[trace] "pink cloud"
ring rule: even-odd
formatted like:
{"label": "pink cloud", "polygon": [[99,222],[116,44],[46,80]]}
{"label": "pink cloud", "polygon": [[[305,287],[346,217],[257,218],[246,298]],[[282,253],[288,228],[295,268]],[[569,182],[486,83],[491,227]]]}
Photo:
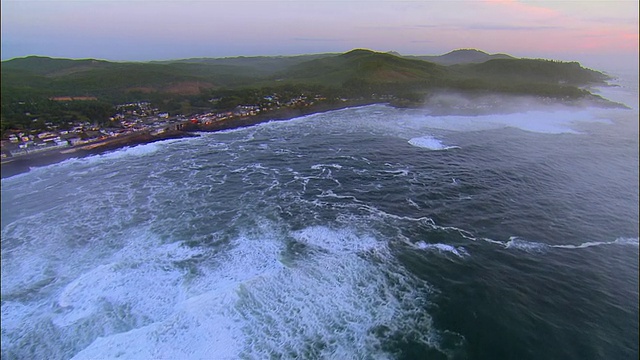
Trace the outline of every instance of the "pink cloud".
{"label": "pink cloud", "polygon": [[488,3],[493,5],[498,6],[507,11],[517,14],[526,14],[531,16],[540,17],[554,17],[560,15],[557,11],[552,9],[539,6],[532,5],[520,2],[516,0],[487,0]]}
{"label": "pink cloud", "polygon": [[567,28],[561,29],[557,31],[553,30],[541,33],[534,43],[540,47],[534,46],[540,50],[567,51],[572,51],[595,54],[600,53],[629,53],[638,51],[638,40],[639,38],[637,30],[627,26],[607,24],[597,25],[585,23],[572,22],[567,18]]}
{"label": "pink cloud", "polygon": [[616,29],[601,29],[599,30],[587,32],[579,36],[575,48],[582,50],[598,52],[603,51],[628,51],[633,50],[637,51],[639,37],[637,32],[632,32]]}

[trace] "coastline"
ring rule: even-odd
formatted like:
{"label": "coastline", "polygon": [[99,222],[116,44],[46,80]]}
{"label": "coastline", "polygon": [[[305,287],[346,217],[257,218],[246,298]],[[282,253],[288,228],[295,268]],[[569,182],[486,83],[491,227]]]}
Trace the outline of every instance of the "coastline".
{"label": "coastline", "polygon": [[[179,130],[167,130],[160,134],[153,135],[148,131],[144,131],[119,137],[111,138],[92,143],[67,148],[51,150],[3,159],[0,168],[0,178],[4,179],[12,176],[27,172],[33,167],[45,166],[60,162],[70,158],[80,158],[103,153],[123,148],[165,140],[199,136],[197,132],[215,132],[248,127],[271,121],[284,121],[309,115],[348,108],[378,104],[388,104],[395,107],[414,107],[418,104],[408,103],[401,103],[378,100],[364,99],[340,102],[320,103],[311,106],[291,108],[283,108],[256,115],[231,119],[212,123],[208,125],[202,124],[183,123]],[[612,107],[629,108],[625,105],[595,95],[586,102],[599,107]],[[451,108],[444,110],[431,104],[431,115],[452,115]],[[456,115],[478,115],[477,110],[469,112],[464,109],[456,109]]]}
{"label": "coastline", "polygon": [[56,149],[4,159],[1,165],[1,179],[27,172],[33,167],[37,167],[49,165],[63,161],[72,158],[81,158],[127,147],[160,141],[164,140],[199,136],[188,132],[174,130],[170,130],[157,135],[152,135],[148,132],[142,132],[104,140],[94,143],[60,149]]}
{"label": "coastline", "polygon": [[387,104],[389,101],[363,100],[355,100],[337,103],[321,103],[306,107],[292,108],[283,108],[266,113],[257,115],[216,122],[209,125],[201,124],[184,124],[181,130],[189,132],[214,132],[248,127],[267,122],[274,121],[283,121],[314,114],[354,107],[378,104]]}
{"label": "coastline", "polygon": [[0,168],[0,178],[6,178],[30,171],[31,167],[39,167],[54,164],[72,158],[81,158],[123,148],[165,140],[199,136],[195,132],[214,132],[248,127],[271,121],[282,121],[313,114],[343,109],[351,107],[363,106],[386,102],[367,100],[336,103],[323,103],[312,106],[299,108],[283,108],[263,114],[247,117],[232,119],[207,125],[185,123],[180,130],[169,130],[157,135],[152,135],[147,131],[103,140],[98,142],[60,149],[51,150],[3,159]]}

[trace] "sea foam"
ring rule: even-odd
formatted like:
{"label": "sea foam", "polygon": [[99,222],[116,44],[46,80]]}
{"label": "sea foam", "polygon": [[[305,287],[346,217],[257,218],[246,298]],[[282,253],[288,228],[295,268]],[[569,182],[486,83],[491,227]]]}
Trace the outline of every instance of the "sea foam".
{"label": "sea foam", "polygon": [[446,150],[460,148],[457,146],[446,146],[442,141],[430,136],[419,137],[413,138],[408,141],[411,145],[432,150]]}
{"label": "sea foam", "polygon": [[582,249],[594,247],[614,245],[625,246],[638,246],[638,238],[628,238],[622,237],[618,238],[613,241],[589,241],[578,244],[549,244],[541,242],[530,241],[524,240],[513,235],[507,242],[499,241],[485,238],[481,239],[487,242],[504,246],[507,249],[514,249],[534,253],[540,253],[548,251],[552,249]]}
{"label": "sea foam", "polygon": [[[424,330],[413,340],[437,349],[437,332],[432,326],[430,317],[421,309],[424,305],[423,297],[416,293],[417,284],[409,274],[394,266],[381,265],[391,260],[387,246],[372,237],[359,235],[347,229],[332,229],[325,227],[311,227],[289,233],[295,252],[279,239],[281,235],[268,231],[254,238],[242,236],[234,241],[233,248],[212,265],[200,266],[198,272],[202,275],[180,285],[166,277],[163,282],[174,283],[171,290],[160,284],[152,287],[146,286],[144,278],[162,279],[162,266],[141,277],[137,270],[127,270],[128,274],[121,274],[117,282],[125,286],[121,294],[143,288],[145,298],[166,298],[166,305],[129,297],[132,307],[144,306],[135,313],[145,313],[153,318],[148,324],[129,331],[100,337],[73,358],[80,359],[100,357],[147,358],[161,357],[166,358],[263,358],[271,356],[301,358],[356,358],[374,355],[378,358],[390,358],[381,350],[386,337],[404,334],[418,328]],[[98,299],[110,293],[99,283],[81,291]],[[185,251],[172,244],[172,249],[166,248],[141,256],[145,257],[169,251],[164,257],[170,258]],[[377,265],[367,259],[372,256],[382,262]],[[167,274],[176,273],[172,268]]]}
{"label": "sea foam", "polygon": [[423,241],[420,241],[414,244],[418,249],[427,250],[437,251],[443,253],[451,253],[461,258],[464,257],[469,256],[469,254],[463,246],[456,247],[452,245],[439,243],[430,244]]}

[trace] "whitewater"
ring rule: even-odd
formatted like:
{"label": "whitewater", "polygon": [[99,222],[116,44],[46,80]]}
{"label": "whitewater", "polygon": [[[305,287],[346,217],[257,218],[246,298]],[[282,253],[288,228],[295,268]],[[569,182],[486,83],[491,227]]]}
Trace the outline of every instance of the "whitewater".
{"label": "whitewater", "polygon": [[281,359],[522,358],[638,358],[638,129],[637,84],[622,81],[620,87],[601,89],[603,95],[626,103],[632,109],[607,109],[588,107],[534,107],[515,112],[477,115],[432,115],[425,109],[397,109],[383,104],[352,108],[191,138],[152,143],[32,169],[27,173],[2,179],[2,359],[238,359]]}

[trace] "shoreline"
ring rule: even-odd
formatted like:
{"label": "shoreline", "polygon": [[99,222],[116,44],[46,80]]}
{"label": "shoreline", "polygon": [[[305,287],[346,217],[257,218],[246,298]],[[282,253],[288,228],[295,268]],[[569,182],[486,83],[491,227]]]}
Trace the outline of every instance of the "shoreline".
{"label": "shoreline", "polygon": [[[399,108],[412,108],[414,104],[402,104],[379,100],[363,99],[341,102],[321,103],[306,107],[292,108],[284,108],[252,116],[231,119],[213,123],[208,125],[200,124],[183,123],[180,130],[169,130],[157,135],[153,135],[148,131],[141,132],[103,140],[93,143],[59,149],[47,150],[41,152],[13,157],[3,159],[0,167],[0,178],[6,178],[30,171],[31,167],[39,167],[54,164],[72,158],[81,158],[123,148],[156,142],[164,140],[191,137],[197,137],[199,132],[214,132],[244,128],[272,121],[284,121],[315,114],[355,107],[365,106],[377,104],[385,104]],[[598,96],[594,96],[586,102],[599,107],[611,107],[628,108],[627,106]],[[437,107],[432,107],[431,115],[452,115],[451,108],[439,114]],[[478,115],[477,110],[468,113],[458,109],[458,115]]]}
{"label": "shoreline", "polygon": [[151,135],[149,131],[131,134],[120,137],[106,139],[98,142],[59,149],[46,150],[41,152],[2,159],[0,167],[0,178],[6,178],[30,171],[31,167],[39,167],[58,163],[71,158],[81,158],[94,155],[98,155],[106,152],[128,147],[151,143],[164,140],[194,137],[198,137],[197,132],[215,132],[248,127],[272,121],[283,121],[314,114],[354,107],[378,104],[387,102],[369,101],[352,101],[340,103],[320,104],[313,106],[301,108],[285,108],[266,113],[248,117],[231,119],[209,125],[185,123],[180,130],[169,130],[157,135]]}
{"label": "shoreline", "polygon": [[165,140],[189,137],[197,137],[198,135],[187,132],[174,130],[172,130],[156,135],[152,135],[148,132],[136,133],[110,139],[103,140],[99,142],[72,147],[68,147],[60,149],[46,150],[41,152],[3,159],[1,166],[1,178],[3,179],[23,173],[29,172],[32,167],[40,167],[58,163],[71,158],[81,158],[123,148]]}
{"label": "shoreline", "polygon": [[201,124],[191,124],[187,123],[183,125],[182,131],[191,132],[213,132],[243,128],[252,126],[272,121],[284,121],[315,114],[355,107],[377,104],[388,104],[388,101],[363,100],[361,101],[352,101],[337,103],[322,103],[313,105],[308,107],[294,108],[283,108],[262,114],[217,122],[209,125]]}

